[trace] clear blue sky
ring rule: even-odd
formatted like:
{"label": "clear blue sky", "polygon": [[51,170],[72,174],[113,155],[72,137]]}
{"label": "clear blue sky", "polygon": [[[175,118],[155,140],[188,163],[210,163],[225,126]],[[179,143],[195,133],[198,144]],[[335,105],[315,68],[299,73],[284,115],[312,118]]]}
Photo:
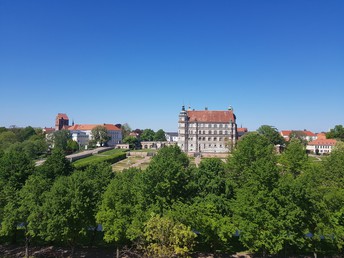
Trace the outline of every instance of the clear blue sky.
{"label": "clear blue sky", "polygon": [[344,124],[344,0],[323,1],[311,0],[249,0],[218,0],[214,1],[192,0],[127,1],[49,0],[0,0],[0,126],[53,126],[57,112],[65,113],[77,123],[128,123],[133,128],[151,128],[155,130],[176,131],[179,112],[183,104],[195,109],[223,110],[232,105],[237,116],[237,125],[253,130],[264,124],[272,125],[280,129],[307,129],[318,132],[327,130],[337,124]]}

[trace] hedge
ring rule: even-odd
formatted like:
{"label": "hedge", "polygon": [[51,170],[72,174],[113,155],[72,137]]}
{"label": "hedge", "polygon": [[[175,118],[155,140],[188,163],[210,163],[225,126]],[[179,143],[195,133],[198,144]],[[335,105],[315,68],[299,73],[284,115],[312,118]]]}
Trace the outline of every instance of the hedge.
{"label": "hedge", "polygon": [[94,156],[84,159],[79,160],[74,163],[73,163],[75,168],[78,169],[82,170],[86,169],[89,165],[98,163],[103,162],[110,163],[108,164],[113,164],[117,162],[126,158],[126,153],[120,152],[122,153],[117,153],[113,155],[109,156]]}

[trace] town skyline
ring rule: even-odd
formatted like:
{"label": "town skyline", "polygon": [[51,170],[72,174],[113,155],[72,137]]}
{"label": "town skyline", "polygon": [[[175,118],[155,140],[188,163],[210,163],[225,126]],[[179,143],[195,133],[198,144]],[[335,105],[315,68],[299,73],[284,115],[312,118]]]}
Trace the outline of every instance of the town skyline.
{"label": "town skyline", "polygon": [[78,124],[127,123],[133,128],[151,128],[155,130],[178,131],[178,115],[183,105],[198,110],[226,110],[231,104],[237,117],[238,127],[246,127],[252,132],[264,124],[273,126],[280,130],[309,130],[313,132],[328,131],[336,125],[344,123],[344,104],[342,100],[344,93],[344,36],[342,32],[344,28],[344,1],[333,1],[329,4],[322,1],[278,1],[241,2],[219,1],[210,3],[206,1],[177,1],[169,2],[151,1],[139,2],[104,1],[100,3],[93,1],[63,1],[53,2],[39,1],[1,1],[0,16],[0,82],[2,92],[0,99],[0,127],[19,126],[49,127],[54,125],[54,118],[57,113],[65,113]]}

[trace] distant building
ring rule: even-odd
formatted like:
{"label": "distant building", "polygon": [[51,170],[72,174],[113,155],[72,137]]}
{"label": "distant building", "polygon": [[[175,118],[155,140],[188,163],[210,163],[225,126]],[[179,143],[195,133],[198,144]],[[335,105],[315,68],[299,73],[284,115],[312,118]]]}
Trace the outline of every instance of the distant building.
{"label": "distant building", "polygon": [[228,152],[233,148],[237,141],[237,130],[236,117],[231,107],[227,110],[221,111],[209,111],[207,108],[201,111],[199,110],[185,110],[184,105],[179,115],[178,130],[178,146],[185,152],[201,153],[205,152],[214,153]]}
{"label": "distant building", "polygon": [[284,141],[289,141],[292,134],[294,134],[298,137],[299,137],[304,140],[308,141],[312,141],[317,139],[317,135],[314,133],[310,131],[306,130],[282,130],[280,133],[280,135],[286,140]]}
{"label": "distant building", "polygon": [[92,129],[93,129],[98,126],[103,126],[107,129],[108,135],[110,139],[107,143],[109,147],[114,147],[122,142],[122,130],[115,125],[111,124],[76,124],[68,128],[72,135],[73,140],[79,143],[79,145],[88,145],[90,140],[92,140]]}
{"label": "distant building", "polygon": [[56,131],[66,129],[64,130],[68,129],[69,125],[69,119],[67,115],[63,113],[58,113],[57,117],[56,115],[55,125],[55,129]]}
{"label": "distant building", "polygon": [[165,135],[166,141],[171,142],[178,142],[178,132],[166,132]]}
{"label": "distant building", "polygon": [[248,129],[247,128],[239,127],[241,128],[237,128],[237,133],[238,139],[247,133],[248,133]]}
{"label": "distant building", "polygon": [[306,149],[307,150],[315,154],[327,154],[332,152],[334,146],[336,145],[337,141],[334,139],[319,139],[312,141],[307,144]]}

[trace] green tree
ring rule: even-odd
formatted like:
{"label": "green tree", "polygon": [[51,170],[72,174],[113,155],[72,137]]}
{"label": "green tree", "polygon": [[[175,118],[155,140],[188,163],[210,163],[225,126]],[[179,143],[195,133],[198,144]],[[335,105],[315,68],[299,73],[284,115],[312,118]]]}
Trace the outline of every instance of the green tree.
{"label": "green tree", "polygon": [[108,132],[107,129],[103,126],[97,126],[91,130],[91,132],[93,140],[101,146],[105,146],[110,139],[110,137],[108,136]]}
{"label": "green tree", "polygon": [[286,149],[281,155],[280,162],[283,166],[283,170],[296,176],[300,174],[308,163],[308,157],[304,146],[300,140],[294,138],[292,139],[291,139]]}
{"label": "green tree", "polygon": [[329,130],[331,131],[327,133],[326,136],[327,139],[339,139],[343,141],[344,141],[344,129],[343,125],[337,125],[332,129]]}
{"label": "green tree", "polygon": [[123,143],[128,144],[129,144],[129,148],[132,149],[138,149],[140,145],[140,142],[136,137],[132,136],[128,136],[123,139]]}
{"label": "green tree", "polygon": [[154,141],[166,141],[166,139],[165,132],[161,129],[160,129],[155,133],[154,137]]}
{"label": "green tree", "polygon": [[140,138],[142,142],[143,141],[153,141],[155,136],[155,132],[151,129],[144,129],[142,133]]}
{"label": "green tree", "polygon": [[1,233],[4,235],[9,235],[13,234],[15,228],[19,225],[24,229],[25,243],[25,257],[29,257],[29,245],[32,239],[38,235],[40,231],[40,225],[42,213],[42,206],[44,197],[44,193],[48,191],[50,187],[50,183],[42,177],[35,175],[31,175],[26,181],[25,185],[21,189],[15,193],[5,207],[5,211],[3,219],[1,225]]}
{"label": "green tree", "polygon": [[132,130],[128,123],[123,123],[125,124],[121,125],[122,137],[123,139],[129,136],[129,135]]}
{"label": "green tree", "polygon": [[17,222],[16,218],[17,216],[18,198],[18,193],[25,183],[27,179],[34,171],[34,163],[23,153],[14,151],[10,151],[4,154],[0,159],[0,219],[2,226],[0,227],[5,227],[1,234],[9,235],[13,237],[11,242],[16,242]]}
{"label": "green tree", "polygon": [[143,181],[144,179],[143,187],[147,205],[157,205],[159,214],[163,215],[164,209],[168,210],[175,201],[180,200],[185,200],[190,197],[190,186],[189,182],[193,177],[193,171],[189,167],[189,160],[185,153],[182,152],[178,146],[170,146],[160,149],[156,156],[153,157],[148,167],[143,175]]}
{"label": "green tree", "polygon": [[20,129],[19,134],[19,140],[22,141],[28,140],[30,137],[36,135],[35,129],[30,126]]}
{"label": "green tree", "polygon": [[144,220],[145,216],[142,205],[142,195],[141,191],[142,183],[141,177],[142,172],[139,170],[131,168],[120,173],[116,173],[115,178],[112,180],[103,196],[101,207],[97,215],[97,221],[102,224],[104,232],[104,240],[107,242],[111,242],[115,243],[118,255],[119,250],[124,244],[134,240],[142,234]]}
{"label": "green tree", "polygon": [[94,202],[93,193],[92,182],[83,171],[76,171],[70,176],[66,177],[64,176],[57,178],[50,190],[45,196],[45,200],[42,207],[44,211],[41,223],[42,227],[41,236],[45,238],[48,241],[60,241],[68,244],[71,248],[71,258],[74,254],[75,247],[86,234],[89,228],[95,224],[95,219],[94,212],[97,202]]}
{"label": "green tree", "polygon": [[160,215],[153,215],[147,222],[145,226],[144,233],[145,239],[148,243],[145,249],[147,257],[172,257],[176,255],[184,255],[191,251],[193,247],[196,234],[192,232],[190,227],[188,227],[181,223],[175,222],[171,219],[167,217],[160,217]]}
{"label": "green tree", "polygon": [[279,236],[279,230],[276,226],[279,222],[276,215],[279,209],[275,199],[272,195],[272,191],[277,187],[279,178],[276,155],[275,155],[273,146],[265,136],[255,133],[248,133],[239,141],[236,149],[229,159],[230,176],[237,185],[235,189],[236,198],[233,202],[234,214],[234,221],[240,234],[240,241],[250,250],[256,252],[261,251],[264,256],[268,253],[276,253],[283,248],[283,240]]}
{"label": "green tree", "polygon": [[269,141],[270,143],[274,145],[278,145],[278,144],[282,145],[285,143],[284,138],[280,135],[278,131],[275,127],[267,125],[261,125],[257,130],[258,133],[265,136]]}
{"label": "green tree", "polygon": [[68,141],[71,137],[70,132],[67,130],[60,130],[54,132],[52,137],[54,148],[60,149],[66,151],[68,146]]}
{"label": "green tree", "polygon": [[[266,137],[257,133],[253,132],[245,134],[238,143],[236,148],[228,160],[229,176],[233,183],[234,183],[239,187],[252,179],[265,185],[272,185],[277,181],[278,175],[276,168],[277,159],[274,151],[274,147]],[[266,169],[259,169],[264,167]]]}
{"label": "green tree", "polygon": [[2,150],[4,151],[9,148],[12,144],[17,142],[17,138],[15,134],[11,131],[5,131],[1,133],[0,134],[0,150]]}
{"label": "green tree", "polygon": [[74,141],[71,139],[70,138],[67,142],[67,151],[72,153],[77,151],[78,149],[79,151],[79,144],[75,141]]}
{"label": "green tree", "polygon": [[53,181],[58,177],[61,176],[66,176],[70,175],[73,171],[73,167],[71,163],[65,157],[65,152],[59,149],[54,149],[52,153],[41,166],[38,167],[38,172],[44,176],[45,177]]}

